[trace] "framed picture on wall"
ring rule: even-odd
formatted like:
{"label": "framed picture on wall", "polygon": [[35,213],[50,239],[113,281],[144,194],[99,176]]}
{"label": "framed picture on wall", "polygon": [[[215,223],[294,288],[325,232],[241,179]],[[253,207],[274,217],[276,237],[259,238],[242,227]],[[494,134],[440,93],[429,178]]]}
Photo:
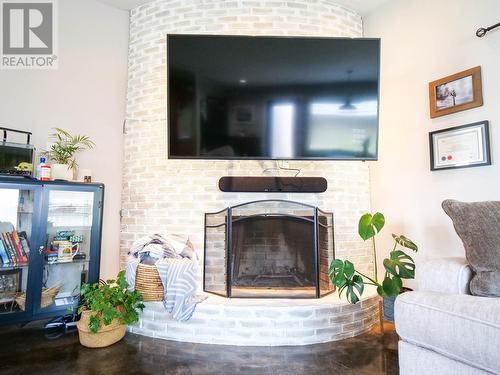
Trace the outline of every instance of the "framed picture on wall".
{"label": "framed picture on wall", "polygon": [[481,66],[475,67],[443,78],[429,83],[430,116],[433,118],[473,108],[478,107],[483,105],[481,74]]}
{"label": "framed picture on wall", "polygon": [[456,168],[461,168],[482,166],[491,164],[489,137],[489,121],[482,121],[474,123],[431,132],[429,133],[430,153],[430,164],[431,170],[438,170]]}

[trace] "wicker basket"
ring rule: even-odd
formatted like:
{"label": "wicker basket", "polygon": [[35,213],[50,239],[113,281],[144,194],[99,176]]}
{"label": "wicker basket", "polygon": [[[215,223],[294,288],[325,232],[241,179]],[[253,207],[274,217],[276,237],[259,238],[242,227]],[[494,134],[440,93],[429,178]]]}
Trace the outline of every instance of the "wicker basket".
{"label": "wicker basket", "polygon": [[127,326],[121,323],[116,319],[113,320],[110,325],[104,325],[101,319],[101,327],[97,333],[92,333],[88,327],[90,318],[94,313],[90,310],[86,310],[81,313],[80,319],[77,323],[77,326],[79,334],[79,339],[81,344],[86,347],[93,348],[100,348],[109,346],[121,340],[125,335]]}
{"label": "wicker basket", "polygon": [[[45,308],[53,304],[56,296],[59,292],[61,286],[56,286],[49,288],[43,288],[41,294],[41,300],[40,307]],[[15,300],[21,310],[25,311],[26,297],[26,293],[20,293],[16,296]]]}
{"label": "wicker basket", "polygon": [[137,268],[136,274],[135,285],[135,289],[143,295],[145,301],[162,301],[164,298],[164,288],[157,269],[154,265],[139,264]]}

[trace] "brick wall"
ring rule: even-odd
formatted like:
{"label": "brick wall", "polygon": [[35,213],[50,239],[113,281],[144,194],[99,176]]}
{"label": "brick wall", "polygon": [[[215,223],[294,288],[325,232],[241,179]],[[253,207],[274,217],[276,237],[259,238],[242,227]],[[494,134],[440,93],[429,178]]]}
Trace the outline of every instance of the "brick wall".
{"label": "brick wall", "polygon": [[302,169],[302,176],[324,176],[328,181],[329,189],[323,194],[255,194],[221,193],[216,184],[222,175],[261,175],[264,169],[275,165],[270,161],[203,161],[169,160],[167,156],[166,129],[166,33],[242,34],[255,35],[298,35],[362,37],[362,21],[359,15],[328,0],[262,1],[183,0],[179,1],[158,0],[131,10],[126,133],[125,137],[122,202],[123,215],[121,230],[121,264],[122,268],[128,249],[134,240],[148,233],[175,233],[189,236],[201,254],[203,249],[203,214],[246,201],[271,198],[288,199],[315,205],[324,210],[335,212],[335,241],[337,257],[347,258],[355,262],[366,272],[373,272],[373,267],[369,244],[357,239],[357,220],[362,213],[370,210],[370,183],[367,163],[359,162],[309,161],[292,161],[289,166]]}

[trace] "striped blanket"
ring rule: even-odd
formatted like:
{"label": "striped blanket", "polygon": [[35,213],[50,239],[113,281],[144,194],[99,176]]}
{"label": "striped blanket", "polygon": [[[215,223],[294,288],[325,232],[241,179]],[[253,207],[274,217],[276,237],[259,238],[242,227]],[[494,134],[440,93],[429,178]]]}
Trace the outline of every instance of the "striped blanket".
{"label": "striped blanket", "polygon": [[[207,298],[206,297],[197,295],[197,269],[196,260],[192,260],[188,258],[180,258],[171,259],[167,258],[156,262],[157,269],[164,288],[164,298],[163,303],[167,311],[173,319],[181,321],[189,320],[194,312],[197,304]],[[136,271],[140,260],[130,255],[126,267],[126,278],[129,285],[129,289],[133,291],[135,284]]]}
{"label": "striped blanket", "polygon": [[186,258],[180,259],[165,259],[156,263],[157,268],[164,287],[165,293],[163,302],[166,309],[171,314],[173,319],[182,321],[190,319],[195,309],[197,304],[207,297],[196,296],[197,286],[197,267],[194,260]]}

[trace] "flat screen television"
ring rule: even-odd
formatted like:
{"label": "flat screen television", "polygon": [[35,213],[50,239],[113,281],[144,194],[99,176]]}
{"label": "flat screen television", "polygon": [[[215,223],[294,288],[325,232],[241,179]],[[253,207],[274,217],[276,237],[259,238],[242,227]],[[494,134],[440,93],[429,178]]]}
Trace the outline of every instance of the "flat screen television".
{"label": "flat screen television", "polygon": [[378,123],[380,40],[363,38],[280,37],[193,35],[169,34],[167,39],[168,87],[168,158],[207,159],[291,159],[376,160],[378,145]]}

